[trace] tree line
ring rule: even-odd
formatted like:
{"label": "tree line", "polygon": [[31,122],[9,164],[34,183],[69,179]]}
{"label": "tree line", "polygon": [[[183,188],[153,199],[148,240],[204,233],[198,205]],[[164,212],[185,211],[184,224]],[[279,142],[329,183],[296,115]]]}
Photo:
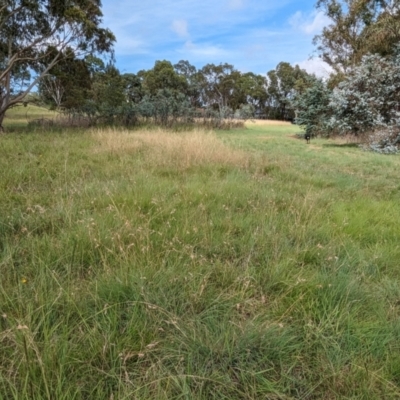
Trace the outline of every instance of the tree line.
{"label": "tree line", "polygon": [[52,0],[0,0],[0,127],[8,109],[27,101],[29,93],[36,87],[35,96],[29,97],[71,115],[83,115],[92,122],[134,124],[140,119],[151,119],[157,123],[165,125],[176,119],[192,120],[199,117],[215,119],[217,125],[221,120],[237,118],[267,118],[293,120],[295,115],[291,104],[296,95],[303,90],[309,77],[306,71],[283,62],[265,75],[240,72],[232,65],[226,63],[206,65],[198,69],[188,61],[183,60],[174,65],[166,60],[156,61],[154,67],[150,70],[121,74],[113,62],[113,45],[116,37],[107,29],[102,28],[101,0],[66,0],[61,2]]}
{"label": "tree line", "polygon": [[165,60],[156,61],[153,68],[135,73],[121,73],[113,62],[114,34],[102,26],[101,0],[66,0],[62,2],[51,0],[0,0],[0,126],[8,109],[25,101],[34,87],[38,88],[37,97],[47,105],[73,115],[81,115],[93,122],[133,125],[139,120],[148,119],[164,125],[176,120],[192,120],[200,118],[213,118],[217,121],[236,118],[266,118],[293,121],[301,125],[311,134],[352,134],[360,136],[379,130],[391,145],[397,141],[400,106],[399,42],[400,36],[400,0],[317,0],[316,7],[329,17],[330,22],[314,40],[318,54],[334,71],[328,80],[319,79],[296,66],[283,61],[265,75],[241,72],[229,63],[207,64],[198,69],[188,61],[182,60],[175,64]]}
{"label": "tree line", "polygon": [[81,59],[65,56],[39,83],[39,96],[50,106],[69,112],[78,113],[103,120],[133,124],[139,117],[150,118],[161,124],[165,124],[173,118],[184,118],[204,116],[220,118],[261,118],[293,120],[295,116],[292,104],[294,98],[305,89],[311,76],[305,71],[284,61],[264,76],[252,73],[242,73],[229,64],[207,64],[199,70],[188,61],[182,60],[175,64],[165,60],[157,61],[152,69],[139,71],[138,73],[122,73],[111,63],[104,63],[101,59],[91,56]]}

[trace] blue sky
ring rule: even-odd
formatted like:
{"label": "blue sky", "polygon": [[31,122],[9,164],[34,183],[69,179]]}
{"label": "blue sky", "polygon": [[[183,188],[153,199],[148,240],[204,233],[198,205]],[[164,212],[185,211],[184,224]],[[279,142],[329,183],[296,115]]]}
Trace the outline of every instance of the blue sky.
{"label": "blue sky", "polygon": [[175,63],[182,59],[187,60],[199,68],[208,63],[229,63],[242,72],[251,72],[263,74],[272,69],[281,61],[286,61],[300,66],[319,75],[325,75],[329,69],[317,58],[308,60],[316,52],[311,40],[330,22],[325,16],[314,8],[314,1],[299,0],[142,0],[103,0],[104,25],[111,29],[118,39],[115,48],[117,65],[121,72],[135,72],[153,67],[156,60],[168,60]]}

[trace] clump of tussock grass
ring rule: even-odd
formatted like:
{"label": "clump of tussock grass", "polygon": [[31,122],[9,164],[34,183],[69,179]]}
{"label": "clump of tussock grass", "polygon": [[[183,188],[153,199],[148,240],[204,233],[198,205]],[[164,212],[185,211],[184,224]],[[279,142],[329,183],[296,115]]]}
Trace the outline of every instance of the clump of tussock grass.
{"label": "clump of tussock grass", "polygon": [[156,167],[172,166],[181,169],[187,169],[193,167],[212,164],[243,167],[249,162],[249,155],[242,151],[234,149],[223,143],[213,131],[198,129],[191,131],[178,133],[163,129],[131,131],[114,129],[102,129],[98,130],[93,130],[91,134],[96,144],[95,143],[94,152],[107,152],[115,154],[121,154],[128,153],[141,155],[145,160],[147,164]]}

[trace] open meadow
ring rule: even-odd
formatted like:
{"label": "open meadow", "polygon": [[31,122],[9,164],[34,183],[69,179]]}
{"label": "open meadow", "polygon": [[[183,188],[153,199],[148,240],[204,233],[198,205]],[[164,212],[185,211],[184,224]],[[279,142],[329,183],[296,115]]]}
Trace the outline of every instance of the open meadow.
{"label": "open meadow", "polygon": [[[364,152],[351,143],[315,138],[309,145],[295,136],[301,130],[295,125],[248,121],[245,129],[215,132],[200,130],[176,133],[155,128],[127,130],[109,128],[85,130],[25,131],[2,134],[0,143],[0,399],[62,400],[105,399],[267,399],[271,400],[400,399],[400,157]],[[13,117],[22,127],[24,118],[11,113],[4,126],[13,128]]]}

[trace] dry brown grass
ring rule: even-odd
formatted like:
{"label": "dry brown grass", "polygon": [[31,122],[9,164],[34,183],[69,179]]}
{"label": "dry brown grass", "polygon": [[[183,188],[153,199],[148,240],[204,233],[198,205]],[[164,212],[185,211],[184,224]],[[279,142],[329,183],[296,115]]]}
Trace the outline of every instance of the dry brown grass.
{"label": "dry brown grass", "polygon": [[291,126],[292,124],[291,122],[275,120],[251,120],[246,122],[246,125],[255,125],[274,126]]}
{"label": "dry brown grass", "polygon": [[245,152],[233,149],[226,145],[218,138],[214,132],[198,129],[193,131],[177,133],[161,129],[155,130],[148,130],[134,131],[110,129],[103,129],[101,130],[93,130],[91,134],[95,142],[94,152],[108,152],[117,154],[132,153],[139,153],[143,156],[146,163],[153,166],[172,166],[176,168],[184,169],[196,166],[209,164],[228,165],[233,165],[241,167],[248,165],[250,156]]}
{"label": "dry brown grass", "polygon": [[327,141],[332,141],[338,144],[360,144],[364,142],[365,142],[366,138],[362,136],[356,136],[351,134],[347,134],[345,135],[332,135],[331,134]]}

